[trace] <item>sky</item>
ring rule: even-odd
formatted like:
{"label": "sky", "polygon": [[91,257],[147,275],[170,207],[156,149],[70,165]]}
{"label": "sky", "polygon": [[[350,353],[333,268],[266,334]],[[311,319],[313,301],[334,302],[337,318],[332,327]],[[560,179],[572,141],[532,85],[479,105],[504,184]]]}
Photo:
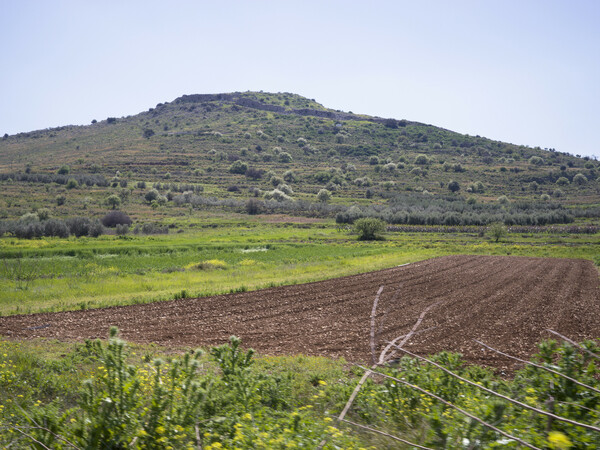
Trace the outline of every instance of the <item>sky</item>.
{"label": "sky", "polygon": [[71,124],[88,124],[93,119],[132,115],[185,94],[243,91],[292,92],[314,99],[329,108],[431,124],[462,133],[582,155],[600,156],[600,0],[495,0],[297,1],[293,0],[203,1],[118,1],[0,0],[0,135]]}

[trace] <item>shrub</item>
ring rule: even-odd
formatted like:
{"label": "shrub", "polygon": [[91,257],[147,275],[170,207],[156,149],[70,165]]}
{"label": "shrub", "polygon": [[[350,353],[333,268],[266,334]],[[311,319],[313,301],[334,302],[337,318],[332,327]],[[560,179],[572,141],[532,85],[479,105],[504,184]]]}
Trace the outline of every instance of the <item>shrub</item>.
{"label": "shrub", "polygon": [[121,198],[117,195],[113,194],[109,196],[108,196],[106,200],[106,204],[113,209],[116,209],[121,203]]}
{"label": "shrub", "polygon": [[67,238],[69,235],[69,230],[67,226],[64,221],[56,219],[48,219],[44,224],[44,235],[48,237],[56,237]]}
{"label": "shrub", "polygon": [[320,202],[326,203],[327,202],[331,199],[332,195],[330,191],[326,189],[321,189],[317,194],[317,200]]}
{"label": "shrub", "polygon": [[581,173],[579,173],[574,176],[573,181],[575,184],[582,185],[586,184],[588,181],[587,177]]}
{"label": "shrub", "polygon": [[392,173],[396,171],[397,167],[397,165],[391,162],[389,163],[388,163],[383,166],[383,170]]}
{"label": "shrub", "polygon": [[79,183],[74,179],[70,178],[72,179],[69,179],[66,185],[67,190],[68,189],[72,189],[77,188],[79,187]]}
{"label": "shrub", "polygon": [[565,186],[570,184],[570,181],[565,177],[560,177],[556,180],[556,184],[560,186]]}
{"label": "shrub", "polygon": [[143,133],[143,137],[147,139],[148,139],[154,135],[155,133],[153,129],[147,128],[148,129],[144,129]]}
{"label": "shrub", "polygon": [[283,192],[287,195],[291,195],[293,194],[293,190],[286,184],[281,184],[277,186],[277,189]]}
{"label": "shrub", "polygon": [[424,154],[420,154],[416,156],[415,160],[415,164],[424,165],[426,165],[430,163],[430,160],[428,156]]}
{"label": "shrub", "polygon": [[498,203],[505,205],[509,203],[509,200],[507,196],[505,195],[503,195],[497,198]]}
{"label": "shrub", "polygon": [[358,240],[373,240],[380,239],[380,233],[385,232],[385,222],[379,219],[373,218],[362,218],[354,221],[354,229],[359,235]]}
{"label": "shrub", "polygon": [[162,227],[156,224],[152,223],[145,223],[141,228],[141,232],[148,235],[153,234],[168,234],[168,230],[169,230],[167,226]]}
{"label": "shrub", "polygon": [[118,225],[126,225],[128,226],[132,224],[131,218],[125,213],[121,211],[111,211],[104,216],[101,220],[101,223],[106,227],[110,227],[110,228],[114,227]]}
{"label": "shrub", "polygon": [[544,164],[544,160],[540,157],[538,156],[531,156],[528,161],[529,161],[529,163],[533,165],[540,166]]}
{"label": "shrub", "polygon": [[271,177],[269,181],[275,187],[280,186],[278,185],[283,184],[284,181],[282,177],[279,177],[274,175],[272,176]]}
{"label": "shrub", "polygon": [[248,168],[245,173],[245,177],[250,178],[256,180],[261,179],[264,174],[264,172],[262,169]]}
{"label": "shrub", "polygon": [[125,224],[117,224],[115,230],[116,235],[120,236],[125,235],[127,235],[129,231],[129,225]]}
{"label": "shrub", "polygon": [[145,194],[145,200],[150,203],[155,200],[156,200],[159,195],[159,193],[156,189],[152,189]]}
{"label": "shrub", "polygon": [[262,196],[266,199],[271,200],[275,200],[280,202],[283,201],[292,201],[293,199],[283,192],[277,189],[273,189],[275,190],[267,192]]}
{"label": "shrub", "polygon": [[64,205],[66,201],[66,197],[64,195],[60,194],[55,197],[55,200],[58,206]]}
{"label": "shrub", "polygon": [[248,169],[248,165],[244,162],[240,160],[236,160],[229,168],[229,172],[231,173],[238,174],[245,174]]}
{"label": "shrub", "polygon": [[296,177],[293,171],[292,170],[288,170],[284,172],[283,177],[284,181],[288,182],[289,183],[296,181]]}
{"label": "shrub", "polygon": [[363,178],[358,178],[354,180],[354,184],[358,186],[364,187],[368,187],[372,185],[372,180],[368,177],[361,177]]}
{"label": "shrub", "polygon": [[282,152],[279,154],[279,158],[280,162],[285,163],[291,163],[293,160],[292,156],[287,152]]}
{"label": "shrub", "polygon": [[146,182],[144,181],[139,181],[136,183],[136,187],[140,189],[145,189],[146,187]]}
{"label": "shrub", "polygon": [[372,165],[378,165],[380,161],[378,156],[374,155],[372,155],[369,159],[369,164]]}
{"label": "shrub", "polygon": [[75,217],[67,219],[67,225],[69,229],[69,232],[77,237],[85,236],[89,233],[91,225],[91,220],[87,218],[83,217]]}
{"label": "shrub", "polygon": [[457,181],[453,180],[449,182],[447,187],[448,187],[449,190],[454,193],[459,191],[460,189],[460,185]]}
{"label": "shrub", "polygon": [[69,174],[70,170],[70,168],[68,165],[64,165],[59,168],[57,173],[60,175],[65,175]]}
{"label": "shrub", "polygon": [[50,215],[50,210],[46,208],[41,208],[37,210],[37,215],[39,219],[39,220],[44,221],[49,219]]}

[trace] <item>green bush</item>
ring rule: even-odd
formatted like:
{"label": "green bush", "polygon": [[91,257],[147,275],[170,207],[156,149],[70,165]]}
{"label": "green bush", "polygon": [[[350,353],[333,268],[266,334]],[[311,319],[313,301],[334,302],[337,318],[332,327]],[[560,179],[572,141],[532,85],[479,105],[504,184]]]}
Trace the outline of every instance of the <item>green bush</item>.
{"label": "green bush", "polygon": [[236,160],[229,168],[229,172],[231,173],[238,174],[245,174],[248,169],[248,165],[244,162],[240,160]]}
{"label": "green bush", "polygon": [[381,239],[381,234],[385,231],[386,227],[385,222],[379,219],[373,218],[360,218],[354,222],[354,229],[359,235],[358,240],[376,240]]}

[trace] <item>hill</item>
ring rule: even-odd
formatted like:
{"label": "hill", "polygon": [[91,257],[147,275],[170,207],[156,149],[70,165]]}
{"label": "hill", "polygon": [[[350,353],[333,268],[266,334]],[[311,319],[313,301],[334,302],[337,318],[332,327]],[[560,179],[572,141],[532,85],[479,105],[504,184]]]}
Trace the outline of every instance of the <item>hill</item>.
{"label": "hill", "polygon": [[[108,196],[118,195],[121,207],[138,218],[155,220],[195,208],[223,208],[252,213],[277,211],[299,215],[338,216],[338,221],[347,222],[358,215],[378,214],[391,223],[411,223],[408,215],[417,211],[428,216],[438,214],[431,224],[485,224],[498,219],[521,224],[538,224],[539,220],[513,219],[528,212],[569,211],[568,221],[562,212],[554,218],[541,219],[539,224],[568,222],[595,216],[600,197],[597,161],[553,151],[495,141],[479,136],[469,136],[409,120],[374,117],[329,109],[315,101],[290,93],[245,92],[224,94],[186,95],[133,116],[100,120],[86,126],[67,126],[12,135],[0,139],[0,178],[5,196],[0,202],[0,218],[14,219],[43,207],[50,208],[57,218],[80,214],[96,216],[106,213]],[[447,213],[478,215],[474,220],[447,220]],[[145,195],[154,187],[159,195],[152,199]],[[327,189],[331,196],[316,197],[321,189]],[[255,210],[246,200],[256,198]],[[423,217],[413,223],[430,223]]]}

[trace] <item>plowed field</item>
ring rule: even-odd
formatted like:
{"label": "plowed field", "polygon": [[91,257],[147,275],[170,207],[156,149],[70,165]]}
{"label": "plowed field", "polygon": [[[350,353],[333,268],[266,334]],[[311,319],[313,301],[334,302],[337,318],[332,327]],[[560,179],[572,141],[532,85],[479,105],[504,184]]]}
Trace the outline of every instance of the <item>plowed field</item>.
{"label": "plowed field", "polygon": [[152,342],[172,347],[217,345],[226,342],[230,335],[241,336],[245,345],[267,354],[304,354],[343,357],[350,361],[370,362],[370,318],[374,298],[380,286],[384,287],[378,303],[376,319],[376,337],[378,349],[394,338],[409,332],[425,309],[432,305],[416,332],[404,347],[415,353],[428,354],[444,350],[460,351],[471,362],[492,366],[502,370],[510,370],[514,367],[510,360],[484,349],[472,340],[478,339],[498,349],[520,357],[527,357],[535,351],[537,341],[551,337],[545,330],[550,328],[575,340],[600,337],[600,286],[597,268],[589,261],[579,260],[485,256],[448,256],[385,270],[308,284],[280,287],[252,292],[93,310],[5,317],[0,318],[0,334],[14,338],[42,337],[72,340],[107,336],[109,325],[118,326],[124,339],[142,343]]}

